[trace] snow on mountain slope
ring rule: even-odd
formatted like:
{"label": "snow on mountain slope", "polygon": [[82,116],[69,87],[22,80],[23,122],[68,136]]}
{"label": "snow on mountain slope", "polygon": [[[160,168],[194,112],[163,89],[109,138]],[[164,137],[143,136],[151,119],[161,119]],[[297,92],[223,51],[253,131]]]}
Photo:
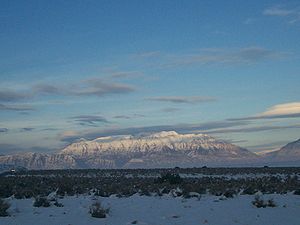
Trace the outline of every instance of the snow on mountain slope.
{"label": "snow on mountain slope", "polygon": [[266,157],[270,159],[270,160],[283,161],[294,161],[298,160],[300,163],[300,139],[297,139],[299,140],[289,143],[281,148],[280,150],[271,152],[266,154]]}
{"label": "snow on mountain slope", "polygon": [[168,151],[182,152],[185,151],[208,155],[225,155],[233,157],[240,157],[253,155],[253,153],[239,147],[220,140],[217,140],[210,136],[203,134],[179,134],[174,131],[164,132],[157,133],[145,136],[119,136],[99,138],[92,141],[84,141],[71,144],[61,151],[62,154],[68,154],[80,156],[93,155],[108,152],[113,152],[122,154],[139,152],[142,153],[150,153]]}
{"label": "snow on mountain slope", "polygon": [[90,141],[83,141],[71,144],[61,151],[60,154],[72,155],[78,159],[93,158],[99,157],[106,160],[111,160],[115,162],[116,167],[158,167],[181,166],[198,166],[211,161],[218,163],[218,162],[254,158],[256,155],[247,150],[204,134],[179,134],[174,131],[162,132],[146,135],[142,135],[132,136],[128,135],[103,137]]}
{"label": "snow on mountain slope", "polygon": [[210,163],[222,165],[225,161],[228,164],[242,160],[254,159],[257,156],[247,150],[204,134],[179,134],[174,131],[165,131],[148,135],[142,134],[135,136],[128,135],[101,137],[91,141],[82,140],[76,143],[71,144],[59,152],[55,154],[27,153],[0,157],[0,163],[3,163],[23,166],[30,169],[52,169],[75,168],[132,168],[141,167],[146,168],[163,167],[186,166],[184,167],[199,166]]}

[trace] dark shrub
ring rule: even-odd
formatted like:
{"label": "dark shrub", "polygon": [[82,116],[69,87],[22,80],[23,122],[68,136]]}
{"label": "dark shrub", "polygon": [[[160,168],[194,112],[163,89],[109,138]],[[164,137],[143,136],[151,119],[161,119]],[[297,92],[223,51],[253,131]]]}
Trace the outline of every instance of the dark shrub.
{"label": "dark shrub", "polygon": [[50,205],[50,204],[49,200],[45,197],[36,197],[33,205],[35,207],[49,207]]}
{"label": "dark shrub", "polygon": [[247,195],[253,195],[258,191],[254,189],[255,188],[249,187],[245,189],[244,189],[242,193],[242,194]]}
{"label": "dark shrub", "polygon": [[267,202],[267,206],[270,207],[276,207],[276,205],[273,199],[269,199]]}
{"label": "dark shrub", "polygon": [[233,198],[234,196],[235,194],[236,196],[236,191],[234,190],[227,190],[226,192],[225,190],[224,196],[227,198]]}
{"label": "dark shrub", "polygon": [[4,217],[9,216],[8,212],[6,211],[8,210],[10,206],[9,203],[8,203],[2,199],[0,199],[0,217]]}
{"label": "dark shrub", "polygon": [[180,176],[179,174],[169,173],[166,174],[158,178],[157,181],[159,183],[163,183],[168,182],[170,184],[180,184],[184,181],[183,180]]}
{"label": "dark shrub", "polygon": [[300,195],[300,189],[294,191],[294,195]]}
{"label": "dark shrub", "polygon": [[63,207],[65,206],[61,203],[60,203],[56,200],[55,199],[54,206],[59,207]]}
{"label": "dark shrub", "polygon": [[253,202],[252,200],[252,204],[258,208],[266,208],[267,205],[265,204],[263,198],[262,200],[259,196],[255,196],[255,198]]}
{"label": "dark shrub", "polygon": [[106,208],[102,207],[100,202],[98,201],[94,203],[93,203],[91,207],[90,206],[90,211],[89,211],[92,217],[99,218],[106,218],[107,214],[108,214],[110,209],[108,208]]}
{"label": "dark shrub", "polygon": [[276,207],[276,205],[273,199],[269,199],[268,201],[264,201],[263,199],[258,196],[256,196],[254,201],[252,201],[252,204],[258,208],[274,207]]}

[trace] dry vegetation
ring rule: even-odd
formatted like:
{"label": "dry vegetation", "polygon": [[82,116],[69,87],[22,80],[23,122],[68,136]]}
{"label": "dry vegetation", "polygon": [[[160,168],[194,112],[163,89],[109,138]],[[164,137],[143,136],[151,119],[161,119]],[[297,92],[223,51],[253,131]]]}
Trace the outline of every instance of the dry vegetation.
{"label": "dry vegetation", "polygon": [[44,204],[42,197],[54,192],[59,196],[83,194],[92,194],[99,196],[107,197],[114,194],[120,197],[127,197],[137,193],[141,195],[153,195],[160,196],[164,194],[171,194],[174,196],[182,196],[186,198],[195,197],[204,194],[209,194],[231,198],[238,194],[242,194],[253,195],[259,191],[265,194],[294,192],[295,194],[299,194],[300,188],[300,168],[293,168],[193,168],[187,169],[183,168],[165,169],[104,170],[55,170],[33,171],[25,171],[5,173],[0,176],[0,198],[6,198],[14,195],[15,198],[28,198],[35,197],[38,205],[40,200]]}

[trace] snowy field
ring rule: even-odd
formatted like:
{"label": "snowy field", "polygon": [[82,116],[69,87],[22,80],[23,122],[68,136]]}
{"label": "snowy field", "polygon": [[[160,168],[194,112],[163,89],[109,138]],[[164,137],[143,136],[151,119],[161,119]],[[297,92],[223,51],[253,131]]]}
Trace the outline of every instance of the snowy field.
{"label": "snowy field", "polygon": [[[233,198],[225,198],[209,195],[205,195],[200,198],[195,198],[185,199],[181,197],[176,198],[166,195],[161,197],[133,195],[127,198],[120,198],[113,196],[106,198],[87,195],[82,195],[58,199],[65,207],[56,207],[52,205],[46,208],[42,207],[33,207],[33,199],[19,199],[9,198],[7,199],[11,206],[8,211],[11,216],[7,217],[0,217],[0,224],[3,225],[99,225],[125,225],[129,224],[162,225],[232,225],[236,224],[243,225],[300,225],[300,196],[289,193],[284,195],[274,194],[261,196],[266,200],[273,199],[277,207],[257,208],[251,203],[254,199],[254,195],[238,195]],[[107,218],[93,218],[89,213],[89,207],[97,200],[101,201],[102,205],[110,208]]]}

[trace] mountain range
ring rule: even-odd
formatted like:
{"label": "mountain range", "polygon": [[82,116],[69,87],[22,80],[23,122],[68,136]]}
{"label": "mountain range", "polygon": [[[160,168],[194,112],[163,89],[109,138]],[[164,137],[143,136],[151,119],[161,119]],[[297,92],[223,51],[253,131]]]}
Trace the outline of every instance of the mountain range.
{"label": "mountain range", "polygon": [[258,155],[238,146],[229,143],[225,141],[216,139],[206,134],[179,134],[174,131],[164,131],[159,133],[147,134],[142,134],[134,136],[130,135],[125,135],[101,137],[93,140],[83,140],[69,145],[65,148],[55,153],[50,154],[42,153],[24,153],[0,156],[0,165],[8,165],[19,166],[31,169],[65,169],[88,168],[152,168],[173,167],[177,166],[181,167],[208,166],[251,166],[268,164],[273,165],[299,165],[300,159],[300,140],[288,144],[279,150],[262,155]]}

